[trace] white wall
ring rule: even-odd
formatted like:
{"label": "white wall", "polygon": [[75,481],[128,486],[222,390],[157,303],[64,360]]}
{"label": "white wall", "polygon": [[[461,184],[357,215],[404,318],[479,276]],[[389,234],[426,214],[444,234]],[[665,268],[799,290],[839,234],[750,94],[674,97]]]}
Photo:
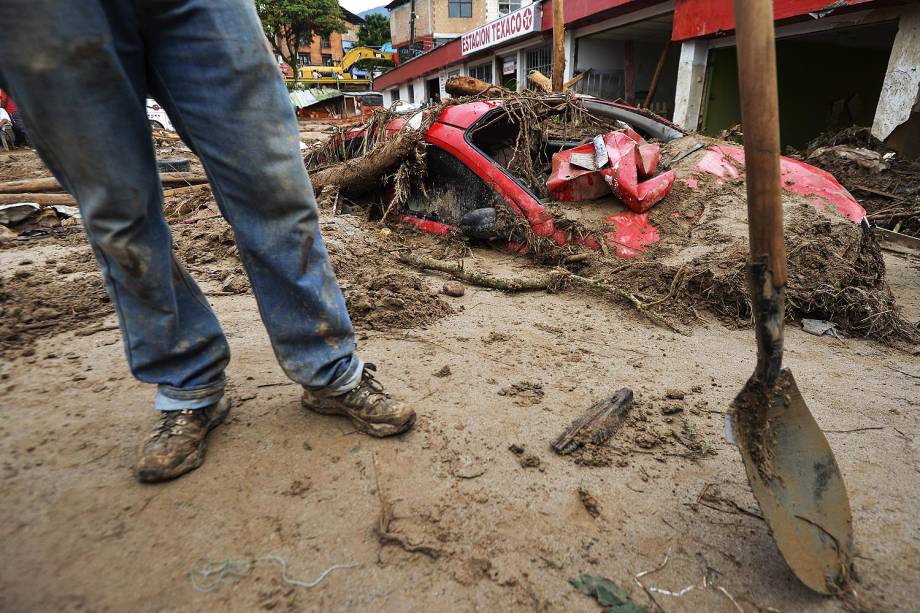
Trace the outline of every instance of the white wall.
{"label": "white wall", "polygon": [[597,70],[615,70],[624,68],[623,41],[587,38],[577,39],[577,70],[584,70],[591,68]]}

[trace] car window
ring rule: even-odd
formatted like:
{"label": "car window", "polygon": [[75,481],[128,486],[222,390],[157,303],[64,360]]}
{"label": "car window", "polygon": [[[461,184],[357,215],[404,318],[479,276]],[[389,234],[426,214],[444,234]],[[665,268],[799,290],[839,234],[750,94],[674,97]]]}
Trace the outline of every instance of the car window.
{"label": "car window", "polygon": [[492,208],[503,201],[488,184],[467,166],[454,156],[441,148],[431,145],[427,151],[427,166],[424,181],[426,195],[416,189],[403,208],[405,213],[455,225],[466,214],[477,209]]}

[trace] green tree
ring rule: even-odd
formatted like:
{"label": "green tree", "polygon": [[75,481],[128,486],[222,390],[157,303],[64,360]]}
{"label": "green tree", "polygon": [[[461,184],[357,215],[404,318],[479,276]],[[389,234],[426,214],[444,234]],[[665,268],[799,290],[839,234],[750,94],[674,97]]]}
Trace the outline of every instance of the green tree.
{"label": "green tree", "polygon": [[328,37],[334,32],[345,33],[347,29],[337,0],[256,0],[256,8],[262,23],[265,34],[272,48],[292,69],[295,81],[299,79],[297,61],[300,44],[310,44],[314,36]]}
{"label": "green tree", "polygon": [[379,47],[391,39],[389,21],[387,17],[381,14],[369,14],[365,19],[365,24],[361,25],[358,32],[358,41],[359,45],[366,46]]}

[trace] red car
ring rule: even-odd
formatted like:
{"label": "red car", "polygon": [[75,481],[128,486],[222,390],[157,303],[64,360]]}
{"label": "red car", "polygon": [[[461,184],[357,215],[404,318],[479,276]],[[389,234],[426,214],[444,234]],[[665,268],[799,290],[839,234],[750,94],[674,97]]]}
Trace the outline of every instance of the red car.
{"label": "red car", "polygon": [[[505,205],[515,214],[527,220],[535,235],[550,238],[561,247],[571,240],[569,233],[561,229],[538,196],[506,168],[518,129],[516,122],[500,100],[470,102],[446,107],[426,131],[427,157],[426,195],[416,191],[399,211],[399,219],[424,231],[437,234],[456,232],[479,238],[494,238],[495,206]],[[829,204],[856,224],[865,218],[865,210],[829,173],[804,163],[783,157],[781,163],[784,189],[805,197],[820,210]],[[611,197],[601,202],[564,203],[568,207],[603,210],[596,217],[609,227],[604,238],[620,257],[631,257],[660,238],[657,228],[649,221],[649,213],[634,213]],[[678,172],[677,181],[697,190],[700,174],[707,174],[719,181],[734,181],[743,177],[744,152],[742,147],[731,144],[705,144],[688,137],[687,149],[664,163],[672,165],[684,158],[684,165],[691,162],[693,172]],[[687,133],[666,120],[630,106],[589,97],[580,97],[584,108],[595,116],[625,124],[645,139],[666,143],[685,137]],[[407,124],[421,125],[423,111],[412,116],[395,120],[387,125],[387,135],[394,135]],[[581,142],[545,142],[542,155],[576,146]],[[595,239],[587,237],[578,241],[591,248],[601,247]],[[362,129],[358,127],[349,137],[360,136]]]}

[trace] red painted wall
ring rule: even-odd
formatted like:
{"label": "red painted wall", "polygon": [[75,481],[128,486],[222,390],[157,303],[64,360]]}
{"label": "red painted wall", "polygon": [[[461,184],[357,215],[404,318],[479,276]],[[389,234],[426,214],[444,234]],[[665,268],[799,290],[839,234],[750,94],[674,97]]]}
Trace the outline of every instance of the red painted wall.
{"label": "red painted wall", "polygon": [[[734,30],[733,0],[676,0],[672,34],[672,40],[676,41]],[[821,10],[834,3],[830,0],[774,0],[774,19],[779,20]],[[848,5],[862,4],[873,0],[843,0]]]}

